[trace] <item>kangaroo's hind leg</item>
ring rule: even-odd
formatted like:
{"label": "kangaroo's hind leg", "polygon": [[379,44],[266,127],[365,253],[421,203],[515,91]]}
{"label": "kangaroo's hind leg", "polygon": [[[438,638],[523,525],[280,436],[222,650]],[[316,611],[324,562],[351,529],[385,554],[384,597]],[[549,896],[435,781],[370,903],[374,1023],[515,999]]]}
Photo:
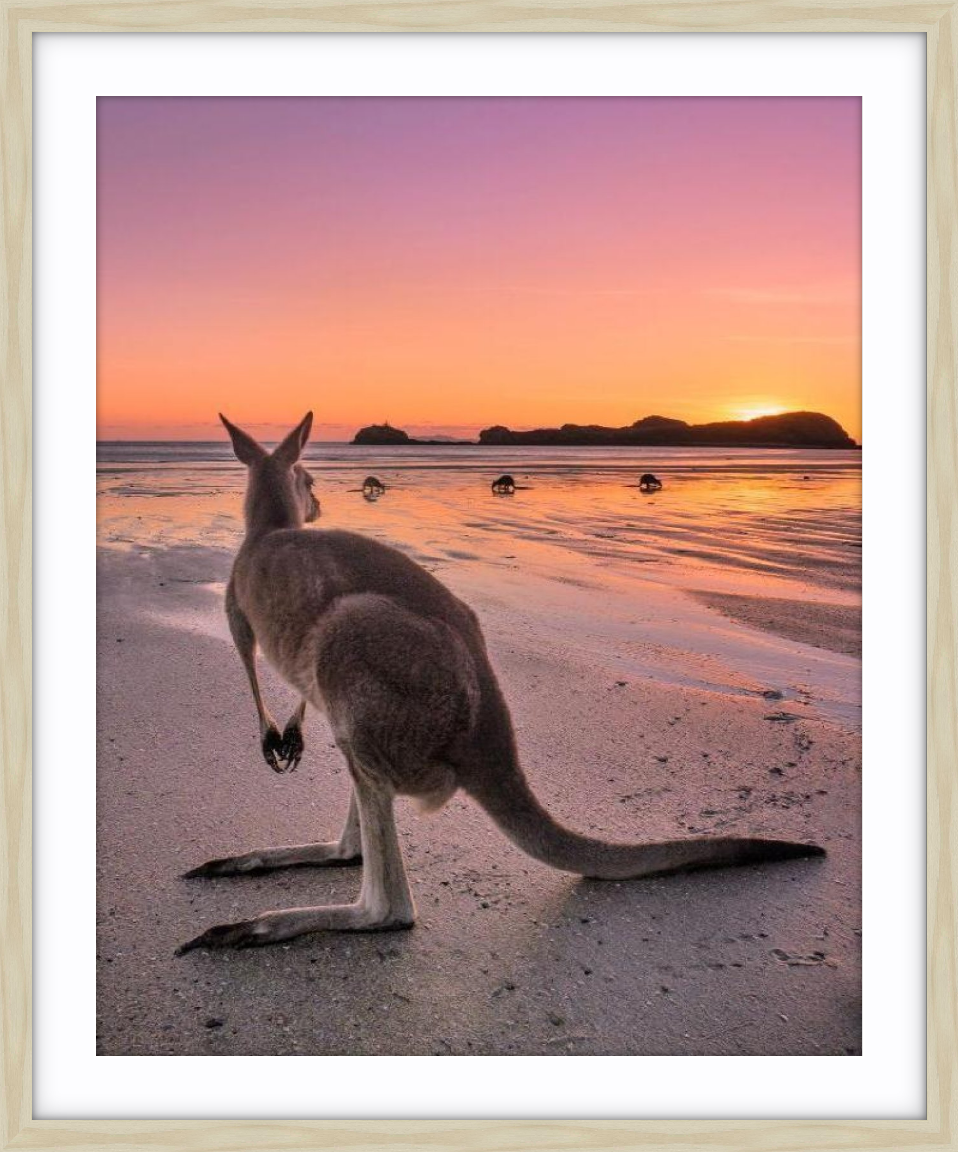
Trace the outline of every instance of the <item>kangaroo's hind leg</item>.
{"label": "kangaroo's hind leg", "polygon": [[415,921],[416,911],[405,868],[396,828],[394,810],[394,789],[381,775],[363,776],[365,764],[357,762],[351,751],[347,751],[359,800],[363,862],[363,879],[358,903],[372,920],[368,927],[382,928],[411,928]]}
{"label": "kangaroo's hind leg", "polygon": [[362,851],[359,815],[354,789],[351,793],[347,817],[338,841],[274,847],[266,848],[235,856],[210,860],[184,874],[184,878],[216,877],[260,873],[288,867],[307,866],[317,867],[354,865],[362,862]]}
{"label": "kangaroo's hind leg", "polygon": [[176,954],[183,954],[197,948],[247,947],[275,943],[317,931],[362,931],[410,928],[415,920],[415,910],[404,867],[393,815],[394,790],[383,778],[356,771],[354,777],[360,820],[364,868],[362,885],[358,900],[353,904],[310,907],[267,912],[250,920],[213,927],[179,948]]}

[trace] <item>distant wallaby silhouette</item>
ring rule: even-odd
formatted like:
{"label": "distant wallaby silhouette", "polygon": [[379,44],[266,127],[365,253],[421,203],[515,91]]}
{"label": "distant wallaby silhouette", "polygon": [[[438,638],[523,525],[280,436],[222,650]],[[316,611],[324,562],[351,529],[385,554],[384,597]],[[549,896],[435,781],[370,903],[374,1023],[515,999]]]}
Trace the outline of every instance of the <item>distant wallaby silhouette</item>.
{"label": "distant wallaby silhouette", "polygon": [[[303,524],[319,515],[310,475],[298,461],[311,428],[311,412],[271,454],[222,416],[238,457],[249,468],[245,510],[246,535],[234,563],[226,595],[228,623],[250,681],[259,718],[263,756],[275,772],[295,768],[303,752],[301,725],[307,701],[325,713],[348,766],[354,788],[344,830],[337,842],[265,849],[203,864],[187,876],[221,876],[299,865],[363,863],[362,886],[356,903],[266,912],[251,920],[214,927],[179,948],[259,946],[322,930],[398,929],[411,927],[416,915],[394,823],[394,796],[414,796],[425,810],[438,809],[460,788],[476,799],[513,843],[532,856],[562,870],[598,879],[627,879],[698,868],[824,855],[820,847],[787,841],[729,837],[702,838],[630,845],[611,843],[577,834],[558,823],[535,798],[520,767],[510,714],[494,674],[476,614],[429,573],[400,552],[371,539],[341,530],[305,530]],[[257,646],[303,699],[282,734],[262,702],[256,671]]]}

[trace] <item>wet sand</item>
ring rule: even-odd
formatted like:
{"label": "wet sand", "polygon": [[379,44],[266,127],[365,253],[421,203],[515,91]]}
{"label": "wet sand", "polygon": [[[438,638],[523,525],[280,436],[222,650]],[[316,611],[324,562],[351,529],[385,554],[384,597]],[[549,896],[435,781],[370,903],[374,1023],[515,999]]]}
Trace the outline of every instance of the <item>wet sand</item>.
{"label": "wet sand", "polygon": [[697,599],[727,616],[763,630],[816,647],[861,657],[861,609],[857,606],[815,601],[716,593],[696,593]]}
{"label": "wet sand", "polygon": [[[306,756],[297,774],[278,778],[259,759],[254,707],[222,614],[222,589],[231,561],[228,547],[149,541],[151,532],[109,540],[116,523],[105,504],[98,581],[98,1052],[102,1054],[852,1054],[860,1052],[860,661],[764,629],[756,605],[730,619],[682,590],[650,580],[641,588],[610,559],[567,552],[568,564],[556,564],[557,548],[505,534],[497,551],[426,529],[403,544],[477,609],[516,724],[521,757],[535,790],[559,818],[584,831],[620,840],[736,832],[814,840],[829,849],[827,859],[620,883],[581,881],[523,857],[471,801],[458,797],[432,818],[399,803],[401,839],[420,916],[409,933],[316,935],[267,949],[173,957],[175,947],[207,926],[272,908],[352,899],[360,882],[355,868],[302,869],[252,877],[186,882],[179,874],[207,858],[274,844],[335,837],[347,806],[348,776],[323,718],[308,717]],[[264,667],[264,687],[276,716],[287,716],[296,700]],[[367,508],[375,534],[388,532],[389,505]]]}

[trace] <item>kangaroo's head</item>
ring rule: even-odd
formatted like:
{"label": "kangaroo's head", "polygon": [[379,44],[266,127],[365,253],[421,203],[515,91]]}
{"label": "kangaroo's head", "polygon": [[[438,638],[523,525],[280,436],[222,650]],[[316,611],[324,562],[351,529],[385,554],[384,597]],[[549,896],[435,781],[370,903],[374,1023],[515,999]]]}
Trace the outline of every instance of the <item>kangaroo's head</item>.
{"label": "kangaroo's head", "polygon": [[314,479],[299,460],[309,436],[313,415],[310,411],[270,454],[252,437],[220,414],[220,419],[229,433],[236,456],[248,469],[245,515],[247,530],[297,527],[317,519],[320,513],[320,506],[312,491]]}

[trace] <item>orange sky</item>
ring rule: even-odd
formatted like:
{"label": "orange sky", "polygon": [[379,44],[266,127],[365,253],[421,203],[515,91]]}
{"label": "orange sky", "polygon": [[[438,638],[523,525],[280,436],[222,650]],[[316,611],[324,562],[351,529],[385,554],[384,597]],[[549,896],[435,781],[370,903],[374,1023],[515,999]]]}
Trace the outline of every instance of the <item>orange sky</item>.
{"label": "orange sky", "polygon": [[798,408],[825,411],[860,438],[860,101],[848,99],[110,99],[98,101],[98,433],[101,438],[219,438],[218,409],[265,437],[314,409],[320,438],[346,439],[362,424],[387,420],[410,431],[470,434],[494,422],[523,428],[573,421],[622,425],[653,412],[698,421]]}

